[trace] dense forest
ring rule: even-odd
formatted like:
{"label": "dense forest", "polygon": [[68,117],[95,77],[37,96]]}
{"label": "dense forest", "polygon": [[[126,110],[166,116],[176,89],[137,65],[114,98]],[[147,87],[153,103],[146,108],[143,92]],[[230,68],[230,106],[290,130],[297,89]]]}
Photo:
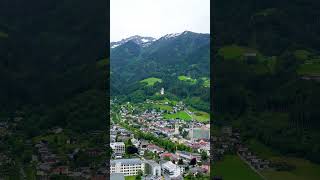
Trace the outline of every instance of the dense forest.
{"label": "dense forest", "polygon": [[0,91],[0,105],[2,117],[13,117],[17,111],[23,112],[24,120],[20,127],[29,133],[34,134],[40,133],[39,131],[56,126],[64,127],[76,130],[87,130],[102,129],[105,122],[106,96],[108,69],[106,42],[107,42],[107,4],[104,0],[91,3],[81,0],[64,1],[60,0],[34,1],[21,1],[11,0],[0,2],[0,80],[2,84]]}
{"label": "dense forest", "polygon": [[287,156],[303,157],[320,164],[320,135],[319,131],[320,125],[320,100],[320,57],[318,43],[320,39],[320,18],[319,14],[320,2],[315,0],[309,0],[277,1],[273,0],[265,1],[248,0],[242,1],[229,0],[225,1],[216,1],[214,5],[214,44],[213,75],[214,93],[213,100],[216,125],[232,125],[241,129],[246,140],[253,138]]}

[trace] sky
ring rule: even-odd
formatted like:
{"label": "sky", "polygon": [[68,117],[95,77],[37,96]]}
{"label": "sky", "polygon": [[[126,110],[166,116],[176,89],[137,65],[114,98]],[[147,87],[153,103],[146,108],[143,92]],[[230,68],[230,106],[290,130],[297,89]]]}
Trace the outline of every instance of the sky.
{"label": "sky", "polygon": [[117,41],[134,35],[147,36],[158,38],[167,34],[184,32],[186,30],[201,33],[210,33],[210,0],[111,0],[110,3],[110,38],[111,42]]}

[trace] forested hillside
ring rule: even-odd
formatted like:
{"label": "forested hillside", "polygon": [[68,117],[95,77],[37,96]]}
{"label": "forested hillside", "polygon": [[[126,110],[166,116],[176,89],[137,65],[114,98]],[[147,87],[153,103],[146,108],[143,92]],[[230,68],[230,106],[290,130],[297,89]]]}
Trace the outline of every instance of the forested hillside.
{"label": "forested hillside", "polygon": [[243,1],[229,0],[225,1],[216,1],[213,7],[214,17],[215,56],[213,60],[214,102],[215,124],[222,125],[231,124],[236,127],[240,128],[245,139],[255,139],[271,148],[275,151],[287,156],[303,157],[320,164],[320,150],[319,146],[320,138],[319,130],[320,126],[320,100],[320,51],[317,45],[320,39],[320,23],[319,14],[320,2],[315,0],[274,1],[276,0],[264,1],[247,0]]}
{"label": "forested hillside", "polygon": [[[170,34],[162,37],[147,44],[140,44],[133,40],[128,41],[116,47],[111,49],[111,90],[112,96],[118,96],[124,101],[143,102],[146,98],[153,99],[166,98],[180,100],[184,100],[190,105],[198,109],[209,112],[209,99],[210,93],[209,82],[210,70],[209,66],[210,62],[210,34],[201,34],[188,31],[176,34]],[[165,97],[157,95],[162,87],[165,89]],[[156,81],[149,86],[148,81]]]}

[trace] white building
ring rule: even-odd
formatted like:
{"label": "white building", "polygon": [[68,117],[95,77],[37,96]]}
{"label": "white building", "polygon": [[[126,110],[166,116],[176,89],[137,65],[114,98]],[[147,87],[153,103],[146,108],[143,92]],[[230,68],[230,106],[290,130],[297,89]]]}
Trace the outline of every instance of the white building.
{"label": "white building", "polygon": [[176,178],[182,175],[183,173],[183,169],[176,165],[170,161],[166,161],[168,162],[162,164],[161,166],[163,175],[169,176],[169,178]]}
{"label": "white building", "polygon": [[145,165],[146,171],[145,173],[149,175],[156,176],[161,176],[161,166],[159,164],[152,160],[147,160],[146,162],[145,160]]}
{"label": "white building", "polygon": [[140,159],[134,158],[136,159],[123,159],[111,160],[110,163],[110,174],[117,173],[121,173],[125,175],[123,176],[131,176],[138,175],[139,171],[140,171],[144,172],[145,166],[145,165]]}
{"label": "white building", "polygon": [[140,144],[140,141],[138,139],[132,138],[131,141],[133,145],[137,148],[139,148]]}
{"label": "white building", "polygon": [[163,95],[164,95],[164,88],[161,88],[160,94]]}
{"label": "white building", "polygon": [[121,154],[121,155],[125,153],[125,146],[124,142],[112,142],[114,143],[110,143],[110,147],[112,148],[114,154]]}

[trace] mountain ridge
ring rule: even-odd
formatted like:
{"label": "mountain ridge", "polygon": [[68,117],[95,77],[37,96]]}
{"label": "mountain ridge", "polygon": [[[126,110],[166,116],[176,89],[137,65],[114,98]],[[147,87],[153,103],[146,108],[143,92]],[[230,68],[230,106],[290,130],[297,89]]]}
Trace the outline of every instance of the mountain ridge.
{"label": "mountain ridge", "polygon": [[110,42],[110,48],[112,49],[122,45],[130,41],[132,41],[137,44],[143,46],[141,47],[146,47],[155,42],[156,41],[167,39],[175,38],[180,36],[189,34],[210,35],[209,33],[199,33],[186,30],[185,31],[178,33],[172,33],[166,34],[162,36],[159,38],[149,37],[151,36],[134,35],[127,38],[124,38],[119,41],[116,41]]}

